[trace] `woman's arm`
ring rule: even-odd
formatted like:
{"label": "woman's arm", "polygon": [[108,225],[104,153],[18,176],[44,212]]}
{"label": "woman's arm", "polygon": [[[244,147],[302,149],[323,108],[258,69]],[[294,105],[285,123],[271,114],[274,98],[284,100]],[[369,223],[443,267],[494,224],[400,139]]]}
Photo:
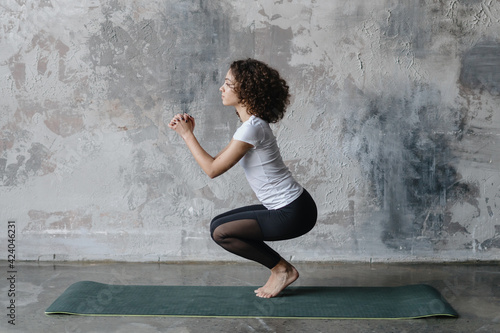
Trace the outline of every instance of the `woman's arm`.
{"label": "woman's arm", "polygon": [[183,137],[183,138],[195,159],[203,170],[210,178],[214,178],[224,173],[232,167],[245,155],[247,151],[253,147],[253,146],[242,141],[231,140],[227,147],[219,154],[215,158],[208,154],[201,146],[194,135],[192,133]]}
{"label": "woman's arm", "polygon": [[193,156],[202,169],[210,178],[214,178],[222,174],[228,170],[233,166],[245,155],[247,151],[253,147],[251,144],[236,140],[231,140],[229,144],[215,157],[213,157],[206,152],[201,146],[193,133],[194,119],[187,115],[176,115],[169,125],[169,127],[175,130],[184,140],[191,152]]}

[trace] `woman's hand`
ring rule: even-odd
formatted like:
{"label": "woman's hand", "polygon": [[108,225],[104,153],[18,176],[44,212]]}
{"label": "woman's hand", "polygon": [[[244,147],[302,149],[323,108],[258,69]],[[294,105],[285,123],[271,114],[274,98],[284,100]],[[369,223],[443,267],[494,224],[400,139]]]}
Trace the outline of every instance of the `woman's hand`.
{"label": "woman's hand", "polygon": [[180,136],[184,138],[187,134],[193,133],[195,126],[195,122],[194,118],[186,113],[182,114],[178,114],[173,117],[171,121],[168,125],[168,127],[176,131]]}

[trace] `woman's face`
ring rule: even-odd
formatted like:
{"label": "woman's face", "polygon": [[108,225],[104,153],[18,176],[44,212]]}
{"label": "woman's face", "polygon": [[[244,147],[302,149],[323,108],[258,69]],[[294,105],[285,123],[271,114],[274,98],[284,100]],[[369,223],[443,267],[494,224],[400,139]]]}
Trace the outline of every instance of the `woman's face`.
{"label": "woman's face", "polygon": [[235,93],[234,88],[236,83],[234,79],[234,77],[231,72],[231,70],[229,70],[226,75],[224,82],[224,84],[220,87],[219,91],[220,90],[222,94],[222,101],[223,105],[228,106],[237,106],[239,103],[239,99],[236,92]]}

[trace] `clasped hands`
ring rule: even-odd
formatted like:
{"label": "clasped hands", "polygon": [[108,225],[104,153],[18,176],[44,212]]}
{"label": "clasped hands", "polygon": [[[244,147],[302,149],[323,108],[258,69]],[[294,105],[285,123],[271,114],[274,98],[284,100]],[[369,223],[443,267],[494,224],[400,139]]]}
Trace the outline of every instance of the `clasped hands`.
{"label": "clasped hands", "polygon": [[178,114],[174,116],[168,125],[168,127],[176,131],[179,135],[183,136],[186,134],[194,131],[195,123],[195,121],[193,117],[186,113],[182,114]]}

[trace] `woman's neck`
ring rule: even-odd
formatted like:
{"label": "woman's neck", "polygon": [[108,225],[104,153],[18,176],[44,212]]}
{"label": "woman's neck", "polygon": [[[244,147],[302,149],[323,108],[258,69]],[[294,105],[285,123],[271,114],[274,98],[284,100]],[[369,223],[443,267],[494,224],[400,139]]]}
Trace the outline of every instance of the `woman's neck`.
{"label": "woman's neck", "polygon": [[252,116],[248,111],[246,107],[240,104],[235,107],[239,117],[242,122],[245,122]]}

